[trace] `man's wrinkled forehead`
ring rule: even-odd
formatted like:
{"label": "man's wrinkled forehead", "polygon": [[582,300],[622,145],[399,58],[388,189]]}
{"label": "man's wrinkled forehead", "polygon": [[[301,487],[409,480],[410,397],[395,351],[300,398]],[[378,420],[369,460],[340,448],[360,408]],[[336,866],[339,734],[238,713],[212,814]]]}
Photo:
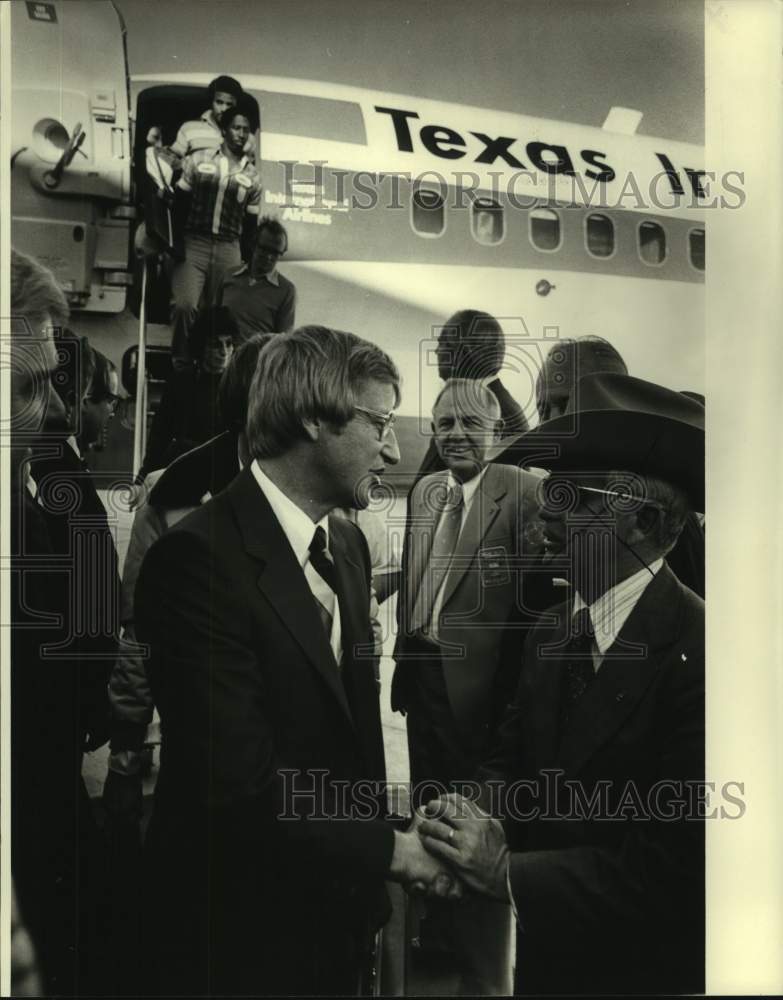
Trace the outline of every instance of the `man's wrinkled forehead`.
{"label": "man's wrinkled forehead", "polygon": [[447,413],[464,417],[475,417],[491,423],[499,419],[499,407],[496,399],[490,390],[480,384],[473,385],[446,386],[433,411],[433,418]]}

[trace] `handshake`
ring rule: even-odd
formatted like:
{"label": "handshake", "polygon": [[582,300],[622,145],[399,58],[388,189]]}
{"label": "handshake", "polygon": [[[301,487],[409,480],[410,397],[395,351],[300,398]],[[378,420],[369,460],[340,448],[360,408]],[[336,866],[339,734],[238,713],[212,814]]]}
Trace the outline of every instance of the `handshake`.
{"label": "handshake", "polygon": [[451,900],[460,900],[468,889],[493,898],[508,901],[507,869],[510,855],[502,825],[486,813],[474,802],[453,793],[427,803],[423,810],[414,812],[413,822],[405,833],[396,832],[390,877],[402,884],[409,893]]}

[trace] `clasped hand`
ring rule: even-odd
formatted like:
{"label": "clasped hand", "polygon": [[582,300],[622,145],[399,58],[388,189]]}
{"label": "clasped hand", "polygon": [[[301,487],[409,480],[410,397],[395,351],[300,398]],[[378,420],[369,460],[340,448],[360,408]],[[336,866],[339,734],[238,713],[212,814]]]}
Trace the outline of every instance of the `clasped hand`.
{"label": "clasped hand", "polygon": [[501,823],[482,810],[477,804],[454,793],[428,803],[425,809],[426,817],[417,823],[417,832],[426,850],[458,878],[467,888],[503,901],[509,901],[507,878],[509,850]]}
{"label": "clasped hand", "polygon": [[428,803],[423,813],[416,811],[411,826],[405,834],[397,834],[392,873],[411,893],[452,900],[461,899],[466,888],[508,902],[507,872],[509,852],[502,825],[486,813],[474,802],[453,793]]}
{"label": "clasped hand", "polygon": [[391,878],[401,883],[408,893],[443,899],[458,900],[463,896],[463,888],[459,878],[431,853],[426,850],[419,831],[425,819],[420,812],[415,811],[411,825],[405,833],[395,831],[395,843],[390,874]]}

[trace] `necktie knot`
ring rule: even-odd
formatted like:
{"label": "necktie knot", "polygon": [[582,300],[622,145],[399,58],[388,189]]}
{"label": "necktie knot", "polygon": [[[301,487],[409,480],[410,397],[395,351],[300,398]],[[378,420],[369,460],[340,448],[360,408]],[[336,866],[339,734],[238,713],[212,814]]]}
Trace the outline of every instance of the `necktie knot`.
{"label": "necktie knot", "polygon": [[326,533],[322,527],[318,526],[315,531],[309,547],[310,561],[313,567],[333,592],[337,590],[335,567],[327,548]]}
{"label": "necktie knot", "polygon": [[594,631],[588,607],[583,607],[571,618],[571,634],[563,654],[563,664],[565,676],[563,714],[563,721],[566,726],[572,711],[595,679],[595,673],[593,659],[593,643]]}
{"label": "necktie knot", "polygon": [[572,618],[572,636],[575,638],[585,640],[593,638],[595,634],[590,614],[589,608],[585,606],[580,609]]}
{"label": "necktie knot", "polygon": [[326,534],[323,528],[319,524],[316,528],[309,547],[309,551],[311,555],[324,554],[326,553]]}
{"label": "necktie knot", "polygon": [[442,510],[446,513],[456,513],[461,507],[464,501],[464,494],[462,485],[455,481],[446,491],[444,497]]}

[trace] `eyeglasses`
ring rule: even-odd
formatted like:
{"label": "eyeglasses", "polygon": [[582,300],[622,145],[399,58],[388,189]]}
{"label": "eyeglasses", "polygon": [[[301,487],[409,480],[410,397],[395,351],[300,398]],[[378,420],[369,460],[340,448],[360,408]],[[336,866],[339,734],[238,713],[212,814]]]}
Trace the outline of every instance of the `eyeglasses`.
{"label": "eyeglasses", "polygon": [[370,421],[378,431],[380,441],[386,440],[393,429],[395,421],[395,414],[391,411],[387,413],[355,405],[353,409],[371,418]]}

